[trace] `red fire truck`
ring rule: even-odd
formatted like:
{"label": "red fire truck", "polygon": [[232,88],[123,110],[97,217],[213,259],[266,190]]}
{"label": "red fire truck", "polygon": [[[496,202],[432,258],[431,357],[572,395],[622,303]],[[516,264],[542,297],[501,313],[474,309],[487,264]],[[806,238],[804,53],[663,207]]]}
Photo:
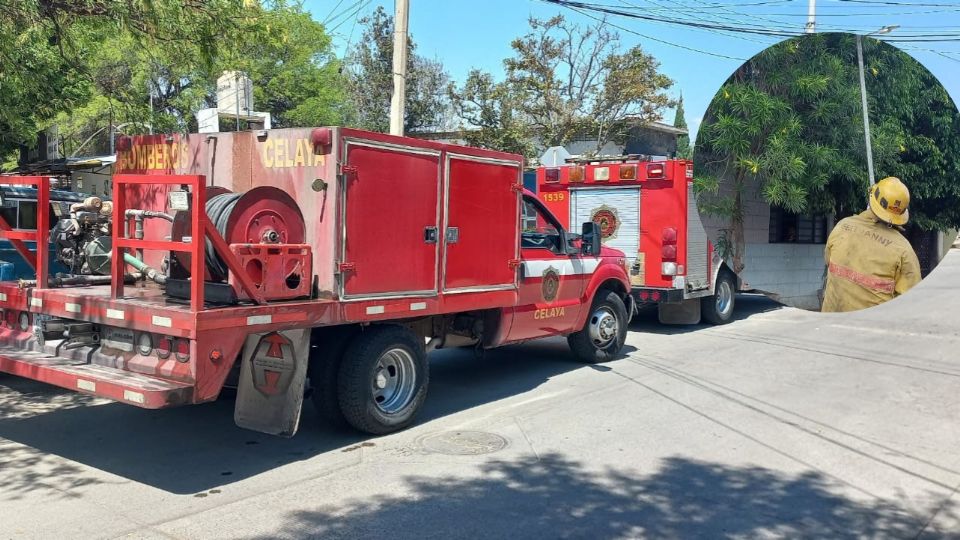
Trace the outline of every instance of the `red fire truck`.
{"label": "red fire truck", "polygon": [[592,221],[598,225],[603,244],[624,251],[628,260],[632,294],[638,304],[657,303],[661,323],[692,324],[704,319],[713,324],[726,324],[732,317],[738,280],[731,268],[718,254],[708,239],[700,219],[693,191],[693,162],[686,160],[649,161],[639,156],[622,156],[600,159],[573,160],[556,167],[540,167],[537,171],[538,196],[563,224]]}
{"label": "red fire truck", "polygon": [[[242,427],[289,437],[296,432],[307,386],[323,417],[377,435],[409,426],[424,401],[428,384],[427,351],[450,347],[490,348],[547,336],[566,335],[574,354],[588,363],[608,359],[620,352],[633,309],[624,253],[601,245],[599,228],[591,221],[574,235],[521,183],[521,156],[342,128],[317,128],[197,135],[155,135],[119,139],[112,202],[94,198],[40,212],[36,231],[13,229],[0,218],[0,236],[11,240],[37,271],[37,280],[0,283],[0,371],[150,409],[207,402],[216,399],[226,384],[236,385],[235,422]],[[3,183],[37,185],[40,209],[49,204],[47,177],[4,177]],[[48,276],[47,241],[71,275]],[[37,241],[37,253],[26,250],[23,240]]]}

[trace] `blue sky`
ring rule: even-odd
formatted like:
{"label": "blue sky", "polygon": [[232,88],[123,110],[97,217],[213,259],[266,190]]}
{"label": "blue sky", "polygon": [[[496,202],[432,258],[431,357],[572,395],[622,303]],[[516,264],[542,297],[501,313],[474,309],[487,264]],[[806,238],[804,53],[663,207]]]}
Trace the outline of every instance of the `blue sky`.
{"label": "blue sky", "polygon": [[[594,21],[584,15],[538,0],[410,0],[410,30],[420,54],[441,60],[455,81],[462,81],[471,68],[480,68],[502,77],[502,60],[511,55],[510,40],[527,32],[527,17],[547,17],[560,13],[585,25]],[[696,129],[713,95],[723,82],[743,61],[720,56],[746,59],[783,38],[746,34],[730,34],[711,29],[690,28],[659,22],[610,17],[609,22],[620,26],[623,46],[640,45],[661,62],[661,71],[676,81],[670,92],[674,97],[683,94],[687,119],[692,132]],[[960,0],[817,0],[817,31],[851,30],[866,33],[886,25],[899,24],[899,28],[889,35],[891,39],[933,34],[948,34],[959,41],[894,43],[919,60],[938,77],[956,102],[960,102]],[[760,30],[772,28],[802,30],[806,20],[808,1],[802,0],[592,0],[614,7],[664,19],[708,22],[712,24],[747,26]],[[354,21],[381,5],[392,15],[394,8],[393,0],[305,0],[305,7],[320,21],[331,18],[328,25],[339,52],[360,38],[361,29]],[[664,111],[664,120],[672,123],[673,111]]]}

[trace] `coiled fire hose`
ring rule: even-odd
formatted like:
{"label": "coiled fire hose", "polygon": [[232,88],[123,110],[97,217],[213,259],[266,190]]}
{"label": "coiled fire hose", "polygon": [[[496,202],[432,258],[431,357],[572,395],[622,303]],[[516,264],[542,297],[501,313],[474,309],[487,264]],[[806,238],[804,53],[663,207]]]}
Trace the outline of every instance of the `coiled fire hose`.
{"label": "coiled fire hose", "polygon": [[[232,212],[242,195],[241,193],[224,193],[209,198],[206,202],[205,210],[209,220],[222,237],[227,238],[227,225]],[[205,255],[205,260],[212,279],[219,281],[227,280],[228,270],[225,264],[216,253],[211,241],[206,238]]]}

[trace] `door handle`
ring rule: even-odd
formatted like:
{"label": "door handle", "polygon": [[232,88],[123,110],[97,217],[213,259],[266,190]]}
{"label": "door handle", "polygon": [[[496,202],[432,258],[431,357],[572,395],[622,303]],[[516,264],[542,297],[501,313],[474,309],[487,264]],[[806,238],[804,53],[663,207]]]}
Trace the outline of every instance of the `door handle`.
{"label": "door handle", "polygon": [[424,228],[424,242],[427,244],[433,244],[437,243],[438,239],[438,228],[435,226],[429,226]]}
{"label": "door handle", "polygon": [[459,227],[447,227],[446,231],[445,238],[447,244],[456,244],[459,240]]}

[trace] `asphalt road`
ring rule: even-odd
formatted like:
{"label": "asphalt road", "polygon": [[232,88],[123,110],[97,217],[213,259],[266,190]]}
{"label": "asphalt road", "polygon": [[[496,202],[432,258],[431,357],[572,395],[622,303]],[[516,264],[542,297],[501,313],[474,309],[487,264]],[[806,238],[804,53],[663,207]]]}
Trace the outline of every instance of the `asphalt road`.
{"label": "asphalt road", "polygon": [[483,359],[459,350],[433,354],[431,392],[419,424],[402,433],[376,439],[331,431],[307,407],[299,435],[287,441],[234,428],[230,401],[167,411],[148,411],[96,400],[8,376],[0,379],[0,538],[177,538],[434,537],[869,538],[960,537],[960,356],[960,287],[960,251],[955,251],[913,293],[871,311],[831,316],[780,308],[763,298],[741,297],[739,320],[724,327],[660,327],[649,312],[633,325],[625,358],[596,367],[574,363],[561,339],[491,351]]}

